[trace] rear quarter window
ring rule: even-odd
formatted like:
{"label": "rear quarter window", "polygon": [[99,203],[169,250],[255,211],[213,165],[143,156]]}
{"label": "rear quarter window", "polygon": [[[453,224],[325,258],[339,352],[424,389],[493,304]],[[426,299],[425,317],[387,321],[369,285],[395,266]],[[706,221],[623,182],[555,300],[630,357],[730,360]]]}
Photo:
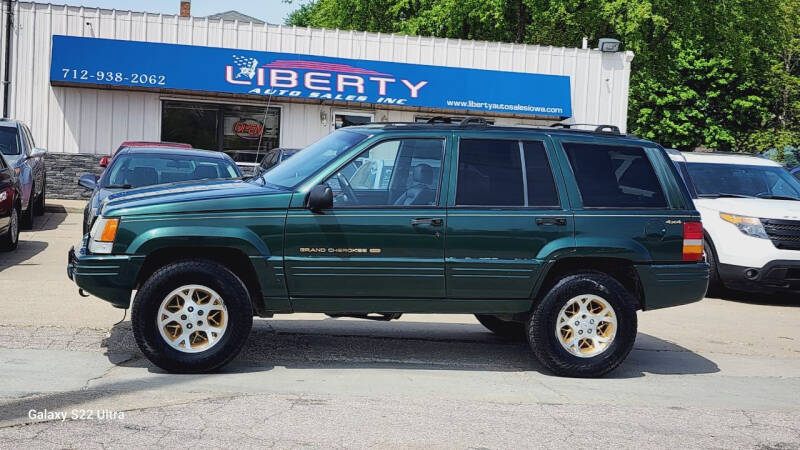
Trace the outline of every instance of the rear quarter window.
{"label": "rear quarter window", "polygon": [[575,175],[585,208],[664,208],[668,206],[662,188],[644,148],[601,144],[565,143],[563,146]]}

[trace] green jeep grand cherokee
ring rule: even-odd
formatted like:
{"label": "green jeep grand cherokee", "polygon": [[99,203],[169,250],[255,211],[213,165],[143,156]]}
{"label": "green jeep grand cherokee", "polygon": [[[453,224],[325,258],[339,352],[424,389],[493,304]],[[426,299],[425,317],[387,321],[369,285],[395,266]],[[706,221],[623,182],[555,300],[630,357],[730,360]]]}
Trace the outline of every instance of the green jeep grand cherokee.
{"label": "green jeep grand cherokee", "polygon": [[192,182],[136,190],[111,196],[80,247],[70,251],[68,273],[81,289],[124,309],[130,306],[133,290],[132,321],[135,338],[143,353],[157,366],[177,373],[215,370],[233,359],[245,343],[255,315],[266,317],[281,313],[308,312],[395,319],[402,313],[470,313],[494,333],[511,338],[527,338],[540,362],[558,375],[585,377],[602,376],[617,367],[631,351],[637,332],[637,312],[701,300],[708,284],[708,265],[702,261],[701,219],[666,152],[654,143],[612,132],[488,126],[469,122],[462,124],[381,124],[344,128],[317,142],[261,176],[248,180]]}

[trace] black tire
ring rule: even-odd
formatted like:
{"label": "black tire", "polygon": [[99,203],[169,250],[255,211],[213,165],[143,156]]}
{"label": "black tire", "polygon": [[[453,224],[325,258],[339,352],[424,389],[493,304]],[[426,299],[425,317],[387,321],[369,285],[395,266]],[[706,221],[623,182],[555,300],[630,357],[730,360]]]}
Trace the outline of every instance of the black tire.
{"label": "black tire", "polygon": [[43,216],[45,212],[46,192],[46,178],[43,183],[42,191],[40,195],[36,197],[36,201],[34,205],[33,214],[36,216]]}
{"label": "black tire", "polygon": [[31,185],[31,192],[29,200],[27,210],[21,211],[20,218],[20,225],[22,229],[29,230],[33,228],[33,212],[35,201],[35,185]]}
{"label": "black tire", "polygon": [[[597,272],[583,272],[563,277],[536,306],[527,326],[528,339],[538,360],[551,371],[560,376],[587,378],[603,376],[618,367],[632,350],[637,334],[637,308],[635,299],[617,280],[603,273]],[[575,356],[563,347],[556,336],[556,322],[561,309],[572,299],[583,295],[596,295],[603,298],[615,310],[617,322],[616,335],[606,349],[595,356],[589,357]]]}
{"label": "black tire", "polygon": [[526,338],[526,333],[525,324],[521,322],[508,321],[500,319],[497,316],[484,314],[475,314],[475,316],[480,323],[486,328],[495,334],[502,337],[516,341],[524,341]]}
{"label": "black tire", "polygon": [[719,274],[715,250],[708,239],[704,239],[703,241],[706,260],[710,266],[709,275],[709,283],[708,292],[718,292],[723,286]]}
{"label": "black tire", "polygon": [[14,250],[17,248],[19,239],[19,208],[15,207],[12,211],[12,221],[17,221],[17,227],[9,226],[8,231],[0,237],[0,250],[5,252]]}
{"label": "black tire", "polygon": [[[252,327],[253,311],[249,294],[243,282],[232,272],[221,264],[206,260],[181,260],[163,267],[155,272],[143,285],[136,295],[132,309],[132,327],[137,344],[146,357],[157,366],[170,372],[183,373],[199,373],[213,371],[227,364],[240,352],[246,341]],[[170,346],[161,335],[156,320],[161,303],[168,294],[179,287],[191,284],[198,284],[212,289],[218,293],[223,300],[227,309],[227,328],[216,344],[207,350],[196,353],[185,353]]]}

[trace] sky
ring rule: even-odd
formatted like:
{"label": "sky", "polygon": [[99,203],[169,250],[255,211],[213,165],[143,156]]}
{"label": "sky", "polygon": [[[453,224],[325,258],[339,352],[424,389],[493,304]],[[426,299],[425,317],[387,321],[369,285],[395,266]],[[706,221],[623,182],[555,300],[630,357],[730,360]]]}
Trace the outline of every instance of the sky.
{"label": "sky", "polygon": [[[236,10],[240,12],[274,24],[283,24],[289,13],[297,8],[308,0],[292,0],[290,4],[280,0],[191,0],[191,11],[193,16],[205,16],[230,10]],[[38,0],[47,3],[80,6],[161,13],[168,14],[178,14],[180,0]]]}

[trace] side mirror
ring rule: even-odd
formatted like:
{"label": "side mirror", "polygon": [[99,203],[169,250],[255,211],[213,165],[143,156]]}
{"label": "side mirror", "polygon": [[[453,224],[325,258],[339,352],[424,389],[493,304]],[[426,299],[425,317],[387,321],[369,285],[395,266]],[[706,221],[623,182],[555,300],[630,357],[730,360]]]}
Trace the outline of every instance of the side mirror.
{"label": "side mirror", "polygon": [[107,167],[109,163],[109,159],[107,156],[103,156],[100,161],[99,164],[99,166],[105,168]]}
{"label": "side mirror", "polygon": [[327,209],[333,209],[333,192],[331,188],[328,184],[324,183],[313,187],[309,193],[306,202],[306,207],[312,211],[316,212]]}
{"label": "side mirror", "polygon": [[47,154],[47,150],[43,148],[34,148],[31,153],[30,158],[35,158],[42,157]]}
{"label": "side mirror", "polygon": [[93,190],[97,187],[98,181],[98,176],[93,174],[85,174],[80,177],[77,184],[89,190]]}

